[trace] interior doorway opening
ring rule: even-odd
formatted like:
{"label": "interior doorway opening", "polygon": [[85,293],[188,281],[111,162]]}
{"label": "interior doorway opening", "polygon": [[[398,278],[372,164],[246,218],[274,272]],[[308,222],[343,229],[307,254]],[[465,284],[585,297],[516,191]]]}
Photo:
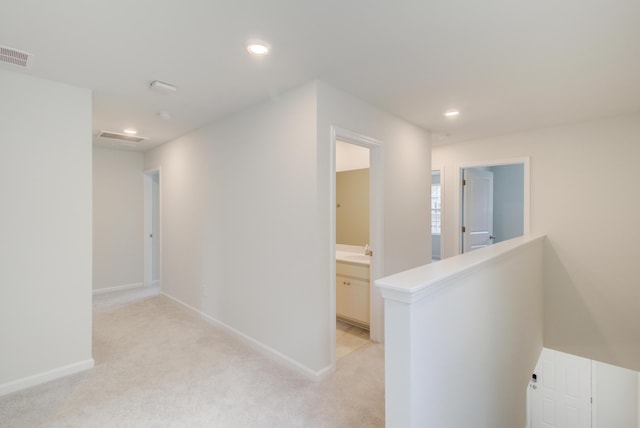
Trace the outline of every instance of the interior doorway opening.
{"label": "interior doorway opening", "polygon": [[431,179],[431,228],[432,246],[431,250],[432,258],[432,262],[440,261],[443,257],[443,244],[442,235],[444,218],[443,211],[443,203],[444,175],[442,172],[442,168],[432,170]]}
{"label": "interior doorway opening", "polygon": [[[366,317],[368,312],[368,326],[369,332],[367,341],[382,342],[384,326],[384,307],[381,294],[373,285],[375,280],[382,277],[383,244],[382,239],[382,143],[365,136],[333,127],[332,132],[330,180],[331,205],[330,218],[330,282],[329,286],[330,302],[331,355],[334,366],[336,359],[336,333],[343,320],[360,327],[366,327]],[[358,192],[358,196],[344,196],[340,190],[342,202],[337,196],[338,173],[349,170],[354,171],[350,186],[358,182],[361,190],[363,184],[368,187],[368,203],[362,200],[363,191]],[[351,167],[344,167],[343,156],[338,153],[339,147],[350,149],[361,154],[350,158]],[[343,227],[343,214],[350,216],[352,223]],[[363,220],[362,210],[368,211],[368,224]],[[363,171],[368,164],[368,175]],[[341,217],[339,226],[337,216]],[[363,296],[368,293],[368,298]]]}
{"label": "interior doorway opening", "polygon": [[370,343],[370,271],[371,261],[370,228],[370,151],[367,147],[351,144],[341,140],[336,140],[336,170],[335,187],[336,203],[335,208],[336,230],[336,358],[338,359]]}
{"label": "interior doorway opening", "polygon": [[160,288],[161,284],[161,196],[160,185],[161,187],[161,174],[159,169],[145,171],[144,176],[144,276],[144,285],[150,287],[152,286]]}
{"label": "interior doorway opening", "polygon": [[460,168],[460,230],[458,243],[459,253],[463,253],[471,251],[524,235],[529,233],[529,163],[528,158],[466,166]]}

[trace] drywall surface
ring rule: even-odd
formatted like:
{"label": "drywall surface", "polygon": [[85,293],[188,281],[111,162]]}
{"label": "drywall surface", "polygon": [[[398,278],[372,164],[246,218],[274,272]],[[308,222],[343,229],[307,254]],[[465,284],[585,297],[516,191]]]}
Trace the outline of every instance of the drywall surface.
{"label": "drywall surface", "polygon": [[369,192],[370,188],[369,177],[370,179],[369,169],[364,169],[336,172],[336,244],[363,246],[369,244],[369,225],[370,203]]}
{"label": "drywall surface", "polygon": [[[371,108],[364,103],[341,106],[349,112],[336,112],[334,104],[318,97],[320,84],[314,82],[280,95],[277,99],[250,108],[146,153],[145,166],[162,168],[162,285],[165,292],[278,353],[311,373],[318,373],[331,366],[330,267],[330,213],[332,209],[329,190],[331,163],[330,156],[330,120],[318,120],[318,110],[334,112],[341,117],[368,116],[360,130],[370,135],[384,133],[383,137],[395,136],[398,149],[390,151],[389,189],[402,204],[395,209],[422,208],[416,232],[409,234],[410,221],[419,216],[411,212],[387,216],[396,226],[388,233],[402,231],[398,239],[411,235],[411,241],[423,247],[416,256],[410,243],[400,241],[394,248],[398,261],[391,265],[397,269],[427,260],[428,230],[429,143],[423,131]],[[393,171],[417,171],[419,163],[427,178],[420,183],[420,196],[416,195],[417,186],[401,187],[411,174],[400,173],[399,182],[393,180]],[[417,148],[403,155],[403,149]],[[322,140],[317,136],[322,125]],[[420,230],[426,233],[415,239]]]}
{"label": "drywall surface", "polygon": [[370,154],[368,148],[359,146],[354,144],[347,143],[343,141],[337,140],[336,143],[336,172],[366,169],[370,167]]}
{"label": "drywall surface", "polygon": [[542,348],[543,321],[542,294],[543,238],[522,237],[380,279],[375,284],[383,289],[387,319],[385,353],[386,425],[397,427],[525,427],[527,385]]}
{"label": "drywall surface", "polygon": [[144,232],[143,202],[144,198],[143,175],[144,158],[143,153],[112,150],[95,147],[93,152],[93,290],[143,283],[144,250],[143,246]]}
{"label": "drywall surface", "polygon": [[18,389],[71,372],[80,367],[91,367],[91,265],[91,93],[87,90],[0,70],[0,185],[0,198],[2,205],[0,212],[0,368],[0,393]]}
{"label": "drywall surface", "polygon": [[636,226],[640,213],[636,173],[640,150],[640,113],[623,116],[437,147],[433,151],[433,165],[446,165],[445,213],[447,217],[445,234],[445,258],[455,253],[453,242],[459,210],[456,187],[459,180],[456,176],[459,164],[531,156],[531,233],[545,233],[548,238],[545,244],[545,347],[640,371],[640,313],[637,309],[640,293],[636,242],[640,241],[640,229]]}
{"label": "drywall surface", "polygon": [[594,428],[618,427],[623,428],[637,428],[638,424],[638,372],[596,361],[592,361],[592,381],[594,398],[593,402]]}
{"label": "drywall surface", "polygon": [[311,84],[283,94],[276,100],[258,105],[148,152],[145,158],[146,168],[161,168],[162,230],[162,286],[164,292],[282,354],[314,372],[328,366],[326,343],[318,339],[327,334],[329,310],[324,291],[326,284],[317,232],[320,216],[329,209],[317,205],[317,167],[315,119],[316,111],[315,85]]}

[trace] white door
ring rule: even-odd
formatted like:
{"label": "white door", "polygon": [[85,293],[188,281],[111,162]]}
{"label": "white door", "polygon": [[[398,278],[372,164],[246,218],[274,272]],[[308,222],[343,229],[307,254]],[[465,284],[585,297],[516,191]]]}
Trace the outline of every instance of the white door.
{"label": "white door", "polygon": [[544,348],[535,370],[537,381],[530,382],[531,414],[531,428],[591,428],[591,360]]}
{"label": "white door", "polygon": [[144,182],[144,267],[143,277],[145,286],[150,286],[159,282],[161,274],[160,227],[160,175],[159,171],[146,171],[143,176]]}
{"label": "white door", "polygon": [[493,244],[493,172],[483,168],[467,168],[463,170],[463,185],[462,230],[462,244],[463,252],[467,252]]}
{"label": "white door", "polygon": [[152,254],[151,256],[152,268],[152,284],[155,285],[159,283],[160,277],[160,220],[159,222],[160,214],[160,183],[159,181],[160,177],[158,172],[152,176],[152,231],[151,236],[152,246],[151,250]]}

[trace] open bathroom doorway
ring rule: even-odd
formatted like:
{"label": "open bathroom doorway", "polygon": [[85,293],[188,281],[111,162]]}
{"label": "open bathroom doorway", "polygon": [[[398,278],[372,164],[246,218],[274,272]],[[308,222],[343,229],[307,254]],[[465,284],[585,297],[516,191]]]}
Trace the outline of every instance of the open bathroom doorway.
{"label": "open bathroom doorway", "polygon": [[382,342],[383,322],[383,303],[379,292],[373,285],[375,280],[381,276],[380,265],[382,248],[381,239],[381,166],[381,143],[371,139],[344,131],[338,131],[335,138],[334,157],[332,172],[332,222],[334,254],[331,286],[335,312],[332,311],[333,329],[336,335],[334,342],[336,360],[373,342]]}

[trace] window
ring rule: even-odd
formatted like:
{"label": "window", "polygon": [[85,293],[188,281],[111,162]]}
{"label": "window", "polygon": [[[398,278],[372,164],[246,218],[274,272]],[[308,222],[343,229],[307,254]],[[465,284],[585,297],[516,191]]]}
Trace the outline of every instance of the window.
{"label": "window", "polygon": [[431,184],[431,232],[433,234],[441,234],[441,186],[438,182],[438,184]]}

